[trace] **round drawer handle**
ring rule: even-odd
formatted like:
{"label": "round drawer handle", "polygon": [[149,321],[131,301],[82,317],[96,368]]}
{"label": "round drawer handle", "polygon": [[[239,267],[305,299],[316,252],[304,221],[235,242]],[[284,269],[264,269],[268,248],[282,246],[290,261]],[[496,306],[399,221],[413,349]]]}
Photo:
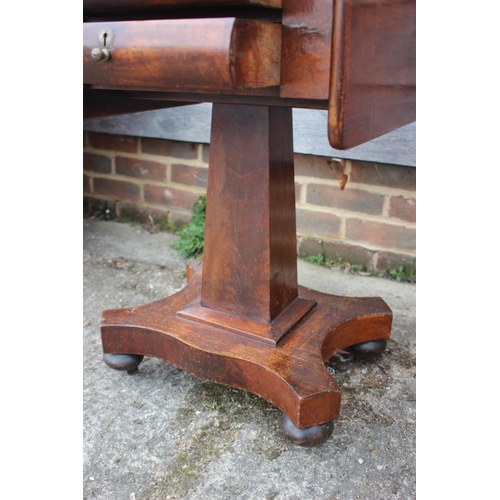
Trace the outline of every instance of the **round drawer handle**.
{"label": "round drawer handle", "polygon": [[94,48],[91,53],[91,56],[93,60],[98,61],[105,61],[109,60],[110,56],[110,52],[107,49],[103,48]]}

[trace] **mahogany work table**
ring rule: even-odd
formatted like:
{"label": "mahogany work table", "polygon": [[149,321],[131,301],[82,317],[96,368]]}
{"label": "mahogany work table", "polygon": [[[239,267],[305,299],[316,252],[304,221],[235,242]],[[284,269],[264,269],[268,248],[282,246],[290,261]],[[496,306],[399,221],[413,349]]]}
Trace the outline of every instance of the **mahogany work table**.
{"label": "mahogany work table", "polygon": [[203,102],[213,102],[204,253],[203,261],[187,265],[188,286],[171,297],[139,307],[104,311],[101,326],[104,360],[110,367],[134,373],[144,356],[158,357],[198,377],[258,394],[282,410],[284,434],[298,444],[313,445],[327,440],[340,410],[341,392],[324,363],[337,352],[353,346],[361,352],[376,353],[384,349],[391,330],[392,312],[381,298],[350,298],[324,294],[297,285],[297,269],[292,107],[328,110],[328,135],[332,148],[349,149],[415,120],[415,0],[84,0],[84,117],[92,117],[143,111]]}

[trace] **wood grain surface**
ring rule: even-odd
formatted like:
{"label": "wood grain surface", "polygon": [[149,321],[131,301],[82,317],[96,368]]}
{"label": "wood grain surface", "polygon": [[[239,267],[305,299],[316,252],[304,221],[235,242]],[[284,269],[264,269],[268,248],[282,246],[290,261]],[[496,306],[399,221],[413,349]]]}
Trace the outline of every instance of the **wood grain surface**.
{"label": "wood grain surface", "polygon": [[358,145],[415,121],[416,115],[416,58],[415,54],[416,24],[415,0],[335,0],[332,70],[328,126],[330,145],[337,149],[347,149]]}
{"label": "wood grain surface", "polygon": [[283,8],[282,21],[283,25],[282,78],[280,93],[281,97],[312,99],[328,99],[330,92],[331,58],[333,20],[333,4],[332,0],[305,1],[301,0],[283,0]]}
{"label": "wood grain surface", "polygon": [[190,264],[186,272],[189,282],[183,290],[166,299],[138,307],[105,311],[102,318],[101,331],[104,353],[158,357],[199,377],[255,393],[279,407],[297,428],[309,428],[338,419],[341,393],[335,381],[328,373],[324,364],[333,354],[352,345],[389,338],[393,314],[382,299],[342,297],[327,295],[298,286],[295,226],[295,205],[291,109],[260,106],[214,104],[207,200],[204,263]]}
{"label": "wood grain surface", "polygon": [[214,104],[213,111],[207,199],[207,215],[204,256],[206,273],[203,283],[202,306],[265,324],[269,323],[293,302],[297,295],[295,200],[291,108]]}
{"label": "wood grain surface", "polygon": [[317,305],[278,346],[272,346],[258,340],[226,331],[217,327],[179,317],[175,312],[199,299],[203,274],[201,265],[197,265],[195,269],[187,272],[191,279],[186,288],[171,297],[139,307],[104,311],[101,323],[103,349],[105,353],[127,353],[160,358],[202,379],[224,384],[257,394],[281,409],[297,428],[308,428],[338,419],[342,394],[333,377],[327,371],[324,363],[337,351],[362,342],[389,338],[392,321],[392,312],[382,299],[331,296],[299,286],[298,293],[304,299],[314,301]]}
{"label": "wood grain surface", "polygon": [[[162,96],[180,103],[227,93],[241,104],[215,102],[213,109],[207,202],[204,264],[189,266],[187,287],[170,297],[141,307],[104,311],[101,324],[103,353],[158,357],[199,377],[256,393],[280,408],[296,428],[305,429],[328,423],[339,416],[341,392],[323,364],[335,353],[357,344],[389,338],[393,313],[381,298],[342,297],[323,294],[298,286],[297,277],[292,111],[293,99],[323,103],[329,98],[329,138],[332,145],[340,149],[364,142],[414,120],[414,0],[335,0],[313,0],[284,0],[284,44],[281,50],[281,25],[231,17],[84,23],[84,81],[87,91],[99,89],[134,91],[138,94],[121,94],[108,108],[127,108],[131,98]],[[90,57],[105,27],[114,31],[110,60],[97,62]],[[105,0],[96,3],[107,9],[139,5],[134,0],[117,2]],[[262,105],[254,99],[275,99],[277,106]],[[179,6],[179,2],[162,1],[161,6]],[[265,3],[276,8],[274,0]],[[285,63],[281,71],[281,52]]]}
{"label": "wood grain surface", "polygon": [[[195,19],[111,22],[103,23],[83,23],[84,41],[83,53],[84,83],[94,88],[148,90],[176,90],[201,92],[276,86],[280,80],[281,28],[279,24],[229,18],[216,19]],[[92,49],[99,46],[99,36],[107,28],[114,31],[114,43],[109,61],[94,61],[91,56]]]}

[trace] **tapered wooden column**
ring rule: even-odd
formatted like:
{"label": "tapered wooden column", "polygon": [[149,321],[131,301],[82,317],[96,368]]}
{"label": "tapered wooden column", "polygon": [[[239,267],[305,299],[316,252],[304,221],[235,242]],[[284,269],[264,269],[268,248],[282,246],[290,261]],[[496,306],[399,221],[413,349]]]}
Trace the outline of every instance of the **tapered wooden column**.
{"label": "tapered wooden column", "polygon": [[208,183],[203,280],[200,304],[183,313],[211,323],[276,344],[315,305],[314,301],[298,299],[295,203],[292,114],[291,108],[214,104],[213,111]]}

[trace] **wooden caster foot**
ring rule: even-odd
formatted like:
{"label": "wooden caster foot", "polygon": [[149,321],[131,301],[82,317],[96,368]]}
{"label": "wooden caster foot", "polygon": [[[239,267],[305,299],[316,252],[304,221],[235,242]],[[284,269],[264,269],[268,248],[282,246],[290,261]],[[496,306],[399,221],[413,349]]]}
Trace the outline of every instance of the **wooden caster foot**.
{"label": "wooden caster foot", "polygon": [[297,444],[304,446],[314,446],[324,442],[333,434],[333,421],[319,425],[302,429],[295,427],[288,417],[283,413],[282,422],[282,427],[285,434],[290,440]]}
{"label": "wooden caster foot", "polygon": [[350,351],[354,354],[359,357],[369,357],[380,354],[386,349],[387,343],[387,339],[381,339],[377,340],[371,341],[361,343],[351,346]]}
{"label": "wooden caster foot", "polygon": [[121,354],[114,354],[104,353],[103,358],[105,363],[110,367],[116,370],[122,371],[126,371],[130,375],[135,375],[138,371],[138,365],[143,361],[143,355]]}

